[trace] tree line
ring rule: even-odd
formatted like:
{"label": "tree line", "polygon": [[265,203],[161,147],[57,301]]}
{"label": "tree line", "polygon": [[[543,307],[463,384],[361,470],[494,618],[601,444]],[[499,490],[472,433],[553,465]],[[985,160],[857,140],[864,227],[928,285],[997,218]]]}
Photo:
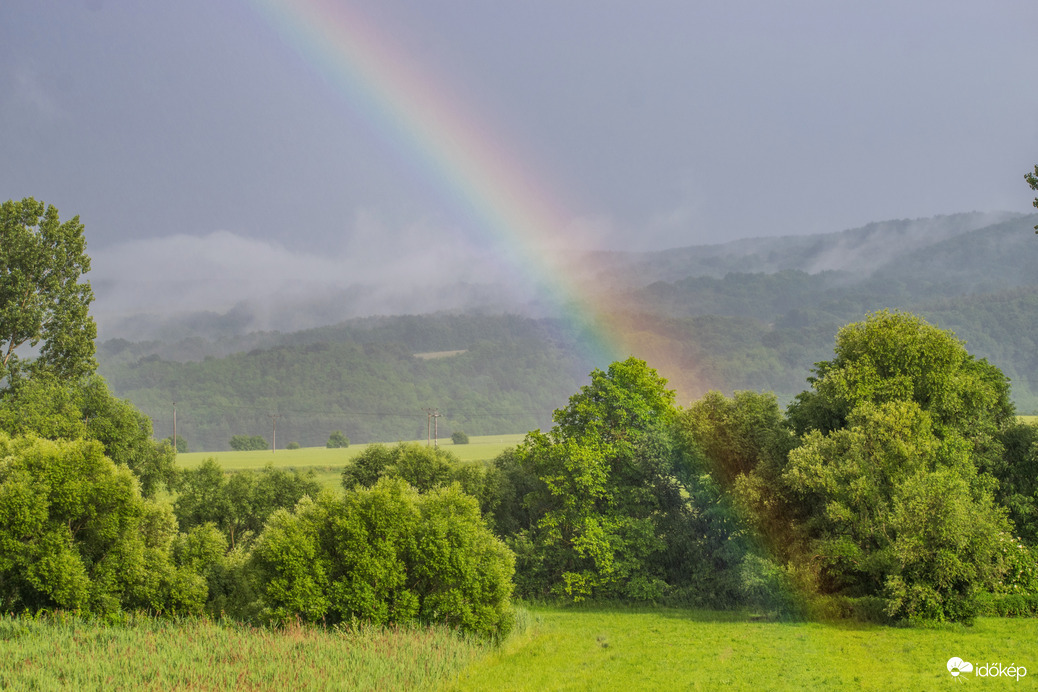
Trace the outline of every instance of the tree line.
{"label": "tree line", "polygon": [[[772,393],[708,393],[681,409],[666,380],[643,360],[632,357],[597,370],[552,416],[550,429],[531,431],[520,445],[489,463],[459,463],[449,452],[412,444],[372,445],[343,470],[340,489],[323,489],[308,475],[281,470],[226,474],[212,460],[193,470],[177,470],[172,446],[152,440],[150,421],[94,375],[88,315],[67,306],[90,296],[69,279],[52,285],[37,277],[39,315],[17,338],[45,344],[35,355],[8,359],[0,384],[0,611],[79,610],[110,618],[135,610],[162,615],[207,614],[256,622],[445,622],[469,632],[500,638],[510,630],[513,597],[682,603],[721,608],[750,608],[768,617],[854,618],[892,622],[970,622],[979,614],[1038,615],[1038,427],[1017,422],[1008,379],[999,368],[972,355],[956,337],[909,313],[881,311],[839,329],[831,359],[816,362],[806,388],[783,409]],[[0,208],[4,231],[38,221],[43,213],[9,203]],[[82,339],[47,332],[48,315],[63,310]],[[21,235],[26,244],[53,242],[37,230]]]}

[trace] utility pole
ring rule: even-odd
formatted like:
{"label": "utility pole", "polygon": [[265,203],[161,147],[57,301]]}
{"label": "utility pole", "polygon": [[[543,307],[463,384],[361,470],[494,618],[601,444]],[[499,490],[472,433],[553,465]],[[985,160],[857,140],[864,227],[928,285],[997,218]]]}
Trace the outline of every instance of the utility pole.
{"label": "utility pole", "polygon": [[431,446],[438,447],[438,418],[442,414],[439,414],[438,409],[431,408],[424,409],[427,414],[427,446]]}
{"label": "utility pole", "polygon": [[177,402],[173,401],[173,443],[174,453],[177,449],[177,424],[176,407],[176,403]]}
{"label": "utility pole", "polygon": [[276,453],[276,421],[280,414],[276,415],[272,414],[268,414],[272,421],[272,454]]}

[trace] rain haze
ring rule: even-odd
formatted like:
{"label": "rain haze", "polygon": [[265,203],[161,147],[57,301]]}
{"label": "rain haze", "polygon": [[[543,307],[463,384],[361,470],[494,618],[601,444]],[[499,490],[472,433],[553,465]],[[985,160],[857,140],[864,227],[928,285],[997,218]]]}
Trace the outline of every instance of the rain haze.
{"label": "rain haze", "polygon": [[[226,310],[243,300],[297,300],[366,287],[355,311],[441,309],[450,301],[407,302],[438,282],[488,287],[506,277],[532,282],[516,249],[528,243],[486,227],[491,214],[473,212],[483,201],[463,184],[450,184],[450,152],[450,132],[472,132],[515,179],[529,182],[554,213],[556,241],[568,248],[648,251],[758,237],[833,232],[877,221],[977,211],[1029,212],[1031,199],[1022,176],[1038,159],[1038,96],[1033,71],[1038,4],[1030,0],[839,3],[827,2],[548,2],[254,1],[150,3],[110,0],[53,3],[7,0],[0,7],[0,184],[3,200],[34,196],[85,222],[99,315],[126,315],[143,310]],[[389,121],[398,116],[431,125],[409,141]],[[432,94],[445,111],[426,114],[408,86]],[[337,50],[355,37],[370,41],[373,50]],[[372,107],[383,86],[404,99]],[[508,294],[491,291],[487,303],[508,302]],[[435,124],[447,112],[455,130]],[[321,34],[324,18],[340,29]]]}

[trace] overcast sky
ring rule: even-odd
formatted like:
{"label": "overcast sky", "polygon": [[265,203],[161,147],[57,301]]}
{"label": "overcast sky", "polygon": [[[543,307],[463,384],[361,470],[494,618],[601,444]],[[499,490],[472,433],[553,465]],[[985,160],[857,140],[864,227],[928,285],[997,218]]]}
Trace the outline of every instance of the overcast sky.
{"label": "overcast sky", "polygon": [[[837,231],[874,221],[980,210],[1031,211],[1024,173],[1038,161],[1038,79],[1035,72],[1036,0],[704,1],[513,0],[355,0],[350,4],[434,81],[435,87],[554,194],[572,219],[596,230],[603,247],[653,249],[757,236]],[[416,228],[450,239],[455,228],[472,223],[420,165],[354,102],[339,82],[247,0],[143,2],[136,0],[0,1],[0,198],[37,197],[83,219],[92,250],[184,234],[206,238],[218,232],[305,253],[340,253],[356,247],[358,232],[372,243],[414,237]]]}

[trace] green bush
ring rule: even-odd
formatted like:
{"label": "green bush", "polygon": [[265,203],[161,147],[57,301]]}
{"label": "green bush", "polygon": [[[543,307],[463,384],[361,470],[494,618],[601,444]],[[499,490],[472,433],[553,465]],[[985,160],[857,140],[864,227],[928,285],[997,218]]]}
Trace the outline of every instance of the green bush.
{"label": "green bush", "polygon": [[151,440],[152,430],[151,420],[128,403],[113,396],[104,379],[96,375],[73,381],[66,381],[45,375],[38,374],[30,378],[18,380],[15,386],[0,398],[0,429],[14,436],[36,435],[46,439],[90,439],[99,441],[104,447],[103,454],[117,464],[124,464],[139,478],[142,495],[154,497],[162,485],[168,485],[175,477],[175,452],[170,444]]}
{"label": "green bush", "polygon": [[469,436],[465,433],[461,431],[456,431],[452,433],[451,438],[453,444],[460,445],[465,444],[469,444]]}
{"label": "green bush", "polygon": [[506,635],[512,624],[511,581],[515,558],[484,524],[476,501],[455,486],[421,494],[400,478],[383,478],[370,488],[358,487],[339,499],[328,491],[300,503],[294,512],[276,511],[257,541],[252,556],[254,579],[265,617],[274,621],[308,620],[333,623],[358,619],[379,623],[416,621],[445,623],[468,632],[494,637]]}
{"label": "green bush", "polygon": [[994,593],[986,592],[979,595],[977,601],[977,615],[992,617],[1038,617],[1038,594],[1008,593]]}
{"label": "green bush", "polygon": [[173,447],[177,453],[189,453],[189,447],[187,441],[181,436],[177,434],[175,442],[172,436],[166,438],[162,441]]}
{"label": "green bush", "polygon": [[222,532],[231,548],[243,543],[247,544],[263,527],[265,521],[278,509],[291,509],[304,495],[316,496],[321,487],[315,479],[312,471],[305,474],[296,471],[276,468],[269,464],[262,471],[242,471],[226,475],[217,462],[212,458],[204,460],[197,468],[181,471],[178,492],[174,502],[174,510],[183,531],[209,523],[216,527]]}
{"label": "green bush", "polygon": [[345,448],[349,447],[350,441],[349,439],[342,431],[336,430],[330,436],[326,444],[326,448]]}
{"label": "green bush", "polygon": [[1029,547],[1020,540],[1007,533],[1003,533],[999,536],[998,547],[998,553],[1006,572],[993,591],[1005,594],[1021,594],[1038,596],[1038,548]]}
{"label": "green bush", "polygon": [[263,436],[233,435],[228,442],[232,450],[237,451],[262,451],[271,448]]}
{"label": "green bush", "polygon": [[188,566],[174,563],[171,550],[177,535],[177,523],[170,506],[141,498],[137,479],[126,466],[117,465],[103,455],[103,446],[97,441],[48,441],[35,438],[11,438],[0,432],[0,611],[32,610],[60,608],[112,615],[124,610],[187,614],[201,612],[206,599],[205,580]]}
{"label": "green bush", "polygon": [[342,486],[348,491],[358,487],[371,487],[382,477],[401,478],[422,493],[451,482],[453,470],[458,464],[457,458],[448,451],[414,443],[400,443],[392,447],[376,444],[368,447],[345,468],[342,474]]}

